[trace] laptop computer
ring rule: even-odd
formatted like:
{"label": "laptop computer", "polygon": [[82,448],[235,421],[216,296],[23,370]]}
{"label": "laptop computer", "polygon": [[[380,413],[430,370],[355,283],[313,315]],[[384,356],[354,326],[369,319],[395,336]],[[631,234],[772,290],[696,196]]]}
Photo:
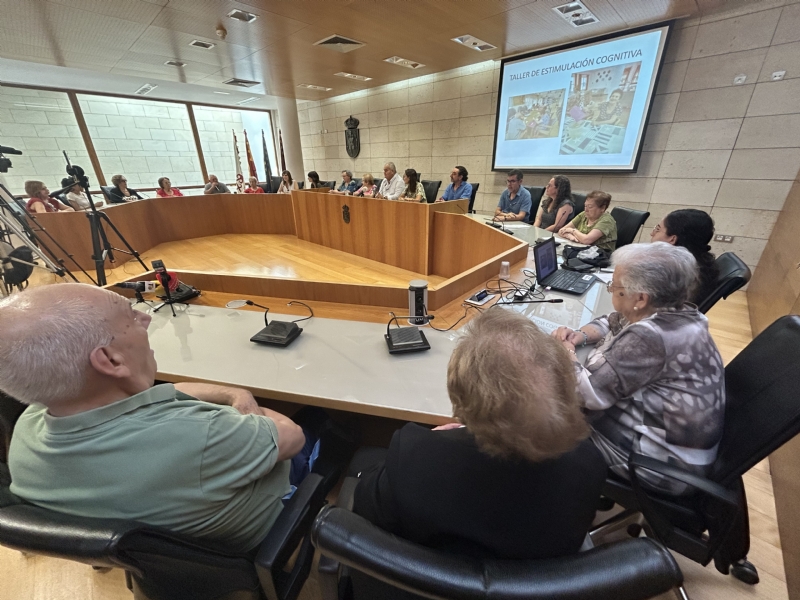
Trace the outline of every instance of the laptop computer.
{"label": "laptop computer", "polygon": [[594,275],[559,269],[558,265],[555,239],[551,237],[545,241],[533,246],[533,252],[537,282],[541,286],[549,287],[554,290],[572,294],[581,295],[589,289],[596,279]]}

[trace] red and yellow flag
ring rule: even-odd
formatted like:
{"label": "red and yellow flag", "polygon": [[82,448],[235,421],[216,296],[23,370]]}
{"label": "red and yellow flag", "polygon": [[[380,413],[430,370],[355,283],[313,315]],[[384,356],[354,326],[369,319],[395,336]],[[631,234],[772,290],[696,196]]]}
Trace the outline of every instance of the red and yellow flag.
{"label": "red and yellow flag", "polygon": [[246,129],[244,132],[245,138],[246,152],[249,171],[250,176],[258,178],[256,167],[247,135]]}

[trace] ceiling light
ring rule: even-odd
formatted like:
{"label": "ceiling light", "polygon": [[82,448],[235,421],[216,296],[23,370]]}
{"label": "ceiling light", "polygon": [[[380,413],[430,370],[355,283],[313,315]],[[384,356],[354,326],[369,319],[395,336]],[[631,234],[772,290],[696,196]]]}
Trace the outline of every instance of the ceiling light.
{"label": "ceiling light", "polygon": [[232,78],[227,80],[223,81],[224,84],[231,85],[239,87],[252,87],[261,83],[261,82],[250,80],[246,80],[238,78]]}
{"label": "ceiling light", "polygon": [[186,66],[188,64],[177,60],[169,60],[164,63],[164,64],[169,66],[173,66],[181,68]]}
{"label": "ceiling light", "polygon": [[339,35],[334,34],[314,43],[314,45],[322,46],[342,53],[347,53],[364,46],[364,43]]}
{"label": "ceiling light", "polygon": [[241,105],[248,104],[255,101],[261,99],[258,97],[250,97],[236,102],[237,105]]}
{"label": "ceiling light", "polygon": [[210,49],[214,48],[216,44],[209,42],[204,41],[195,39],[188,45],[203,49]]}
{"label": "ceiling light", "polygon": [[242,22],[250,23],[254,22],[258,17],[254,14],[250,13],[237,9],[235,9],[227,14],[228,17]]}
{"label": "ceiling light", "polygon": [[484,51],[496,49],[496,46],[470,35],[463,35],[463,36],[452,38],[452,41],[456,42],[477,51]]}
{"label": "ceiling light", "polygon": [[323,91],[330,91],[333,89],[332,88],[307,84],[298,84],[297,88],[298,87],[308,89]]}
{"label": "ceiling light", "polygon": [[424,67],[425,65],[421,63],[402,58],[398,56],[394,56],[383,60],[387,62],[394,64],[412,69],[416,69]]}
{"label": "ceiling light", "polygon": [[599,21],[587,7],[581,1],[577,0],[560,6],[554,7],[553,10],[560,14],[562,17],[574,27],[578,27],[599,22]]}
{"label": "ceiling light", "polygon": [[340,72],[335,74],[337,76],[343,77],[360,81],[369,81],[373,78],[353,74],[344,72]]}
{"label": "ceiling light", "polygon": [[142,86],[134,92],[137,95],[147,95],[159,86],[147,83]]}
{"label": "ceiling light", "polygon": [[230,95],[230,93],[229,92],[219,91],[215,91],[212,93],[223,95]]}

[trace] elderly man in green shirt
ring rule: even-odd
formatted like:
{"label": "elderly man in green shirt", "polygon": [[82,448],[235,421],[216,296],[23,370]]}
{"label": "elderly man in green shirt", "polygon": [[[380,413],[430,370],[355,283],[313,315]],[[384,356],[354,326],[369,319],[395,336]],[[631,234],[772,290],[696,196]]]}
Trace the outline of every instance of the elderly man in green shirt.
{"label": "elderly man in green shirt", "polygon": [[290,490],[290,460],[308,445],[303,429],[287,417],[259,406],[246,390],[194,383],[153,385],[157,365],[146,334],[150,316],[135,310],[125,298],[106,290],[82,284],[59,284],[28,290],[0,301],[0,389],[30,406],[16,424],[9,454],[12,492],[29,502],[56,511],[80,516],[133,519],[226,544],[233,550],[250,551],[262,541],[282,509],[282,499]]}

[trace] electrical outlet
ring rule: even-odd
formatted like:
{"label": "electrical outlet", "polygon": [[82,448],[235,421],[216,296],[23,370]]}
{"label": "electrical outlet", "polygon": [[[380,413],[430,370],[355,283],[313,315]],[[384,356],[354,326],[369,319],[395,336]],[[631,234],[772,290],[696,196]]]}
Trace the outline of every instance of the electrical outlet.
{"label": "electrical outlet", "polygon": [[786,73],[785,69],[784,71],[777,71],[772,73],[771,77],[772,81],[778,81],[783,80],[784,77]]}
{"label": "electrical outlet", "polygon": [[748,77],[744,74],[739,74],[741,75],[737,75],[734,79],[734,83],[735,85],[739,85],[744,84],[747,78]]}
{"label": "electrical outlet", "polygon": [[714,238],[714,241],[719,242],[724,242],[724,235],[720,234],[716,234]]}
{"label": "electrical outlet", "polygon": [[734,239],[734,236],[723,234],[716,234],[713,239],[715,242],[726,243],[732,243]]}
{"label": "electrical outlet", "polygon": [[732,243],[734,239],[734,237],[729,235],[725,235],[723,240],[725,244],[726,243]]}

